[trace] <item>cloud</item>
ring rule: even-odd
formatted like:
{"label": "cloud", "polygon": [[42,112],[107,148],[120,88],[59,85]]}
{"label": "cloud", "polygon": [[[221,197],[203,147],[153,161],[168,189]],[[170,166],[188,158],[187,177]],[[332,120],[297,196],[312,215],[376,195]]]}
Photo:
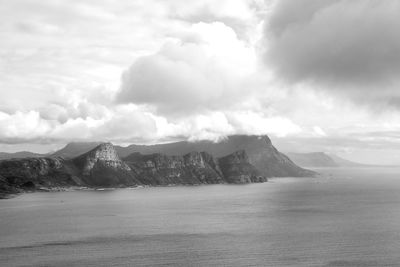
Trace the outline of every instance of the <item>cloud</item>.
{"label": "cloud", "polygon": [[119,2],[91,0],[70,1],[0,0],[2,4],[0,31],[0,146],[11,150],[11,144],[40,143],[47,147],[59,147],[61,143],[76,140],[98,141],[103,140],[127,143],[155,143],[159,141],[208,139],[215,140],[230,134],[269,134],[275,140],[286,140],[295,147],[294,143],[303,150],[334,150],[335,146],[344,151],[363,148],[363,143],[388,148],[400,143],[396,134],[399,130],[399,109],[387,107],[400,107],[399,76],[399,2],[392,0],[220,0],[183,1],[141,0]]}
{"label": "cloud", "polygon": [[183,42],[170,42],[164,45],[157,53],[137,59],[127,71],[123,74],[121,88],[116,100],[121,103],[130,103],[152,105],[161,113],[179,113],[184,115],[202,110],[214,109],[228,106],[235,102],[239,96],[243,101],[243,97],[250,94],[252,88],[243,88],[244,79],[254,70],[254,57],[253,50],[237,38],[233,30],[222,23],[218,22],[209,24],[201,23],[195,25],[187,32],[180,33],[181,39],[193,41]]}
{"label": "cloud", "polygon": [[400,70],[400,36],[398,32],[400,25],[400,2],[395,0],[357,0],[351,1],[329,0],[281,0],[275,1],[266,23],[264,34],[264,60],[267,65],[274,70],[280,79],[290,83],[307,83],[314,88],[332,91],[349,96],[356,100],[371,102],[382,102],[387,103],[394,96],[399,97],[398,89]]}

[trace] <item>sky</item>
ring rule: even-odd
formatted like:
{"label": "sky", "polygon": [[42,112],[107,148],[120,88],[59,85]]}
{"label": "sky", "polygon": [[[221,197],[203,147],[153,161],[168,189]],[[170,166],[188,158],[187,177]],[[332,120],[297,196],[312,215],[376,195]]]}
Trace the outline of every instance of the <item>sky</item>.
{"label": "sky", "polygon": [[199,0],[195,1],[173,0],[135,0],[131,1],[91,0],[0,0],[0,151],[10,152],[24,150],[39,152],[52,151],[72,141],[109,141],[121,145],[133,143],[148,144],[181,140],[220,140],[231,134],[268,134],[278,149],[288,152],[306,152],[323,151],[361,162],[381,164],[400,164],[400,15],[400,2],[396,0]]}

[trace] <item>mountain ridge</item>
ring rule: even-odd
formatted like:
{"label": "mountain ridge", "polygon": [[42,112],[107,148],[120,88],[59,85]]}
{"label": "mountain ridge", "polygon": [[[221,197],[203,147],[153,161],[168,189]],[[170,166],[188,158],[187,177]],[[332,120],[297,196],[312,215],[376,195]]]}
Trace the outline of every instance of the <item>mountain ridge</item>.
{"label": "mountain ridge", "polygon": [[[302,168],[293,163],[291,159],[276,149],[267,135],[232,135],[218,142],[203,140],[193,142],[183,141],[162,144],[146,145],[138,145],[134,144],[124,147],[116,145],[115,148],[121,159],[135,152],[139,152],[142,154],[149,154],[160,153],[168,155],[181,155],[193,152],[200,152],[205,151],[215,157],[221,157],[239,150],[245,150],[249,157],[249,162],[259,169],[263,175],[270,177],[285,177],[289,176],[300,177],[315,175],[314,172]],[[89,151],[97,146],[102,142],[72,142],[49,156],[54,158],[61,157],[65,159],[70,159]]]}
{"label": "mountain ridge", "polygon": [[305,168],[320,167],[360,167],[373,166],[370,165],[359,163],[344,159],[340,157],[333,154],[329,154],[324,152],[320,152],[298,153],[288,152],[286,153],[293,162],[300,166]]}
{"label": "mountain ridge", "polygon": [[61,157],[10,159],[0,161],[0,195],[16,192],[27,191],[43,188],[47,189],[72,186],[101,187],[120,187],[144,185],[195,184],[267,182],[267,178],[256,171],[256,168],[249,163],[248,158],[244,151],[239,153],[242,157],[235,161],[231,161],[229,165],[220,165],[219,160],[206,152],[193,152],[180,156],[172,156],[161,154],[145,155],[134,153],[123,159],[119,157],[114,146],[110,143],[103,143],[91,150],[72,159],[65,159]]}

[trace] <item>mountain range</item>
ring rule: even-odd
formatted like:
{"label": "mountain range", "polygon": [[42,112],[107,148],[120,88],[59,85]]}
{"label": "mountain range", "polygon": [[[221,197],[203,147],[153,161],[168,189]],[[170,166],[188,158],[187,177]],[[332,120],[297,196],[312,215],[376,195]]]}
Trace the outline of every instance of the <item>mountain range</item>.
{"label": "mountain range", "polygon": [[332,154],[328,154],[323,152],[301,153],[292,153],[288,152],[287,154],[293,162],[300,166],[305,168],[322,167],[355,167],[370,166],[368,165],[359,163],[344,159],[338,156]]}
{"label": "mountain range", "polygon": [[268,177],[282,177],[286,176],[299,177],[312,176],[316,173],[297,166],[285,155],[279,152],[272,144],[268,136],[231,136],[219,142],[204,141],[192,142],[181,142],[153,145],[131,145],[127,147],[115,146],[110,143],[70,143],[60,150],[45,157],[36,156],[32,157],[0,160],[0,192],[15,192],[40,188],[49,188],[73,186],[98,187],[118,187],[144,185],[196,184],[239,183],[266,182]]}

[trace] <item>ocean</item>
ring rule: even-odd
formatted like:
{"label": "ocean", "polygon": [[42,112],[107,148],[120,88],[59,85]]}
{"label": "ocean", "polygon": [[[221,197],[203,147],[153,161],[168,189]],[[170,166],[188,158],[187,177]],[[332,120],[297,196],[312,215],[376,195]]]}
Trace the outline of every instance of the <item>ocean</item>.
{"label": "ocean", "polygon": [[0,200],[0,266],[208,266],[400,266],[400,168],[345,168],[317,169],[322,175],[318,178],[289,178],[273,179],[263,184],[184,186],[86,191],[29,193],[10,199]]}

